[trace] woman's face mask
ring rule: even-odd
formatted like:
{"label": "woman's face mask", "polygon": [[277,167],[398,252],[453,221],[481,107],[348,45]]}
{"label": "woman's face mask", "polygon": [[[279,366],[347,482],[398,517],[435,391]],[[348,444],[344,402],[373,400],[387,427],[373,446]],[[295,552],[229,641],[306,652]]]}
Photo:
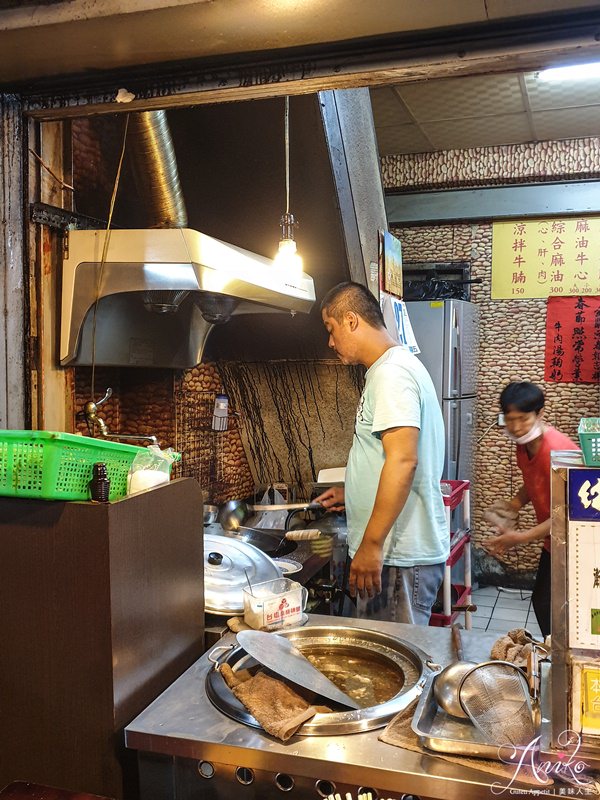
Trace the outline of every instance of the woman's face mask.
{"label": "woman's face mask", "polygon": [[534,412],[526,412],[510,411],[505,414],[505,423],[506,421],[505,435],[512,441],[520,445],[524,445],[533,441],[543,434],[544,429],[541,414]]}

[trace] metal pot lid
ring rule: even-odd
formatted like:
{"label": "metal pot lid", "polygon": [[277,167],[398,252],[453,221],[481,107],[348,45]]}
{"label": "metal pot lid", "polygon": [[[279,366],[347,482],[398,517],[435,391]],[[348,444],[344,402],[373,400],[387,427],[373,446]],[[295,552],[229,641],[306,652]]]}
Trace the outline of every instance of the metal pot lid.
{"label": "metal pot lid", "polygon": [[246,572],[252,584],[280,578],[281,572],[270,557],[256,547],[243,541],[227,536],[204,534],[204,578],[205,608],[206,612],[221,615],[234,615],[244,613],[243,590],[247,585]]}

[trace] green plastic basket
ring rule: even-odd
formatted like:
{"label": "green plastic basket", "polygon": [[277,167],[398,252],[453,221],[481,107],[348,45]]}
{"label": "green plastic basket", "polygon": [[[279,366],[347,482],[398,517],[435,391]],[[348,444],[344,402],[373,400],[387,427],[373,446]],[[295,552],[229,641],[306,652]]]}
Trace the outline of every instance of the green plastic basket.
{"label": "green plastic basket", "polygon": [[591,466],[593,467],[600,466],[600,417],[595,417],[591,418],[582,418],[579,422],[578,433],[584,461],[586,466]]}
{"label": "green plastic basket", "polygon": [[0,430],[0,495],[6,496],[52,500],[88,500],[93,464],[99,462],[105,463],[110,481],[110,501],[126,496],[128,471],[136,455],[145,448],[65,433],[41,431]]}

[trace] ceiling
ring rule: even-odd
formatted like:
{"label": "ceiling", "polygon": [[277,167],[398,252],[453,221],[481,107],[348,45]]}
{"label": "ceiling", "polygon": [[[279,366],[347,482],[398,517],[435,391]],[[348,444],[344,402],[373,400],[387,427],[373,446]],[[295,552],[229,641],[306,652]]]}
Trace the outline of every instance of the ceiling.
{"label": "ceiling", "polygon": [[422,40],[424,32],[464,32],[473,25],[485,39],[502,29],[505,23],[526,25],[529,41],[535,38],[535,31],[547,24],[552,28],[552,36],[566,36],[571,19],[586,20],[578,44],[594,45],[595,24],[591,20],[598,8],[596,0],[484,0],[428,0],[418,3],[384,0],[368,3],[357,0],[243,0],[70,0],[13,1],[0,0],[0,83],[7,85],[62,75],[93,73],[136,66],[264,52],[290,54],[290,50],[405,35],[412,41]]}
{"label": "ceiling", "polygon": [[540,81],[536,72],[462,77],[407,83],[371,89],[372,104],[380,155],[415,153],[592,136],[600,135],[600,81],[596,79],[565,83],[552,83]]}

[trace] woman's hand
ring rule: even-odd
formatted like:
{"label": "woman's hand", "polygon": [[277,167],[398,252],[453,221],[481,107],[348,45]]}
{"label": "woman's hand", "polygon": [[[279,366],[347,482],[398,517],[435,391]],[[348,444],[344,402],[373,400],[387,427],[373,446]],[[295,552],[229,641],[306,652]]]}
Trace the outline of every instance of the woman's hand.
{"label": "woman's hand", "polygon": [[343,487],[331,487],[312,501],[322,505],[327,511],[345,511],[345,492]]}

